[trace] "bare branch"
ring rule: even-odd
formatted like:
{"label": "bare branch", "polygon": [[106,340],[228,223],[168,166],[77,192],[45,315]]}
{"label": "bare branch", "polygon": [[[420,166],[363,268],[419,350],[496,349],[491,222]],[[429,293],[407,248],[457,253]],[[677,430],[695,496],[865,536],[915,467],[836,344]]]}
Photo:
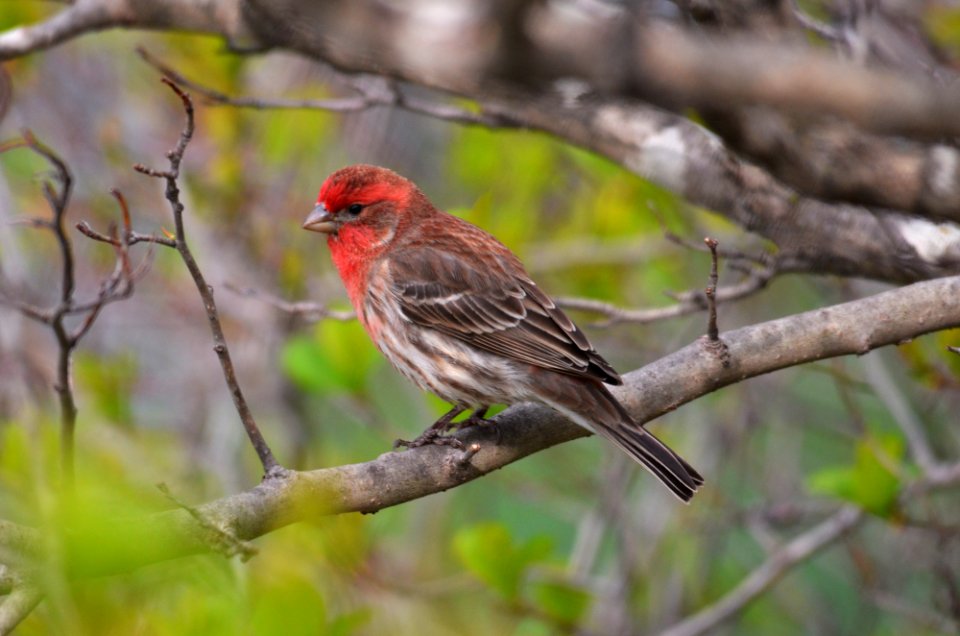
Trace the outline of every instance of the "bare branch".
{"label": "bare branch", "polygon": [[250,287],[240,287],[227,282],[224,287],[233,292],[244,297],[257,299],[286,313],[301,316],[308,320],[315,321],[326,319],[331,319],[344,322],[353,320],[357,317],[355,311],[334,310],[323,304],[306,301],[300,301],[292,302]]}
{"label": "bare branch", "polygon": [[[555,299],[556,303],[563,308],[593,312],[604,316],[605,320],[592,323],[594,327],[606,327],[620,323],[635,323],[646,324],[702,311],[708,308],[707,298],[702,290],[668,294],[679,302],[673,305],[657,308],[635,309],[623,308],[600,300],[570,297],[562,297]],[[742,299],[760,291],[765,288],[776,272],[776,265],[764,269],[754,268],[748,270],[745,278],[737,284],[717,288],[714,295],[715,302],[722,303]]]}
{"label": "bare branch", "polygon": [[929,609],[917,606],[888,592],[876,591],[869,594],[870,600],[879,608],[885,611],[905,617],[925,629],[936,631],[948,635],[956,635],[960,629],[960,621],[948,616],[940,614]]}
{"label": "bare branch", "polygon": [[480,125],[490,128],[510,128],[520,125],[510,118],[494,114],[471,111],[448,104],[409,96],[402,92],[395,81],[375,75],[357,75],[337,74],[337,80],[358,93],[355,97],[324,99],[271,99],[248,97],[234,97],[189,79],[141,47],[136,50],[143,60],[161,72],[166,78],[193,91],[207,99],[210,104],[262,110],[271,109],[317,110],[330,112],[347,113],[363,111],[378,106],[391,106],[449,122],[470,125]]}
{"label": "bare branch", "polygon": [[[54,233],[61,254],[61,277],[60,300],[57,306],[46,312],[33,311],[27,306],[20,304],[19,309],[24,315],[37,319],[51,327],[58,343],[57,372],[54,387],[59,399],[61,422],[61,461],[64,484],[69,490],[73,481],[74,437],[77,413],[77,409],[72,390],[71,357],[77,342],[68,331],[64,321],[73,307],[75,282],[72,244],[65,230],[64,221],[72,187],[72,176],[66,164],[54,151],[43,144],[29,131],[25,130],[20,138],[0,144],[0,153],[16,148],[26,148],[39,155],[51,165],[54,171],[54,177],[60,186],[59,191],[48,181],[43,182],[42,189],[51,209],[52,219],[47,227]],[[49,315],[49,319],[45,319],[44,314]]]}
{"label": "bare branch", "polygon": [[0,604],[0,635],[4,636],[12,632],[33,610],[42,599],[42,595],[38,588],[28,584],[23,584],[12,591]]}
{"label": "bare branch", "polygon": [[861,523],[865,514],[857,508],[848,505],[821,523],[798,536],[777,550],[760,566],[754,570],[735,588],[717,602],[661,632],[659,636],[696,636],[709,633],[737,614],[795,567],[816,555],[820,551],[842,538]]}
{"label": "bare branch", "polygon": [[[147,235],[133,231],[128,234],[128,245],[132,245],[142,242],[153,243],[173,248],[176,248],[176,241],[165,237],[153,235]],[[85,221],[81,221],[76,224],[76,229],[86,236],[94,240],[110,244],[116,247],[119,246],[119,241],[109,236],[96,231]]]}
{"label": "bare branch", "polygon": [[175,246],[190,274],[202,299],[214,342],[214,350],[218,357],[226,383],[244,428],[261,462],[267,476],[281,473],[283,469],[277,461],[257,425],[239,384],[220,321],[212,287],[208,285],[187,243],[183,218],[184,206],[180,200],[178,181],[183,155],[194,133],[194,110],[191,98],[170,79],[164,77],[162,81],[180,98],[186,115],[186,122],[175,148],[167,153],[169,170],[155,170],[139,164],[134,166],[135,170],[152,177],[162,178],[166,182],[165,195],[173,213],[175,228]]}
{"label": "bare branch", "polygon": [[892,377],[882,358],[874,356],[859,360],[865,372],[866,379],[873,389],[876,396],[884,404],[906,439],[911,457],[926,475],[935,470],[938,463],[928,440],[923,426],[914,413],[897,383]]}
{"label": "bare branch", "polygon": [[[857,355],[933,331],[960,326],[960,277],[918,283],[862,299],[724,333],[732,364],[726,368],[696,342],[653,363],[623,376],[624,386],[611,389],[638,422],[645,423],[692,400],[727,385],[782,368],[836,356]],[[463,462],[464,452],[449,447],[427,446],[399,453],[387,453],[371,462],[283,475],[265,481],[251,490],[196,507],[206,520],[246,541],[288,524],[318,515],[375,511],[453,488],[550,446],[587,436],[588,432],[547,407],[525,404],[511,407],[494,418],[500,437],[486,427],[472,427],[454,434],[468,448],[478,445],[480,449]],[[68,565],[77,576],[127,571],[144,564],[209,550],[209,534],[182,509],[135,520],[119,521],[69,536]],[[960,482],[960,463],[938,468],[904,490],[911,496]],[[13,540],[22,554],[40,549],[39,536],[13,524],[0,524],[0,548]],[[89,555],[85,541],[110,542],[112,552]],[[929,311],[916,312],[916,306],[932,307]]]}
{"label": "bare branch", "polygon": [[703,240],[711,252],[711,268],[708,285],[704,292],[707,299],[709,313],[707,337],[710,342],[719,342],[719,331],[717,323],[716,297],[718,280],[718,263],[717,250],[718,242],[714,239],[708,237]]}

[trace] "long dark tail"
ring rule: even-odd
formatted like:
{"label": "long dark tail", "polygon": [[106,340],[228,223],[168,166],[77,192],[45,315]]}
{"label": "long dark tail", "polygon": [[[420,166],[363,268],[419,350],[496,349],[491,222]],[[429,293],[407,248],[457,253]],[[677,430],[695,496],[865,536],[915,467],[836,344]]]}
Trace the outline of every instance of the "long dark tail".
{"label": "long dark tail", "polygon": [[601,383],[568,376],[560,376],[538,385],[551,395],[543,395],[544,401],[580,425],[610,440],[647,469],[684,502],[688,502],[704,482],[703,477],[688,463],[652,434],[636,423],[623,407]]}

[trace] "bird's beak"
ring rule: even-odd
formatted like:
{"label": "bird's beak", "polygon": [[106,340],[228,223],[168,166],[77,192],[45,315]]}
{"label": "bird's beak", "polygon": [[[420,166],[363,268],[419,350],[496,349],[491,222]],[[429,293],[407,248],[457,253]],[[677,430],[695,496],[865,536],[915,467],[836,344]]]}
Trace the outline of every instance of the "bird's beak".
{"label": "bird's beak", "polygon": [[305,220],[302,225],[303,229],[330,234],[337,232],[338,225],[323,203],[319,203]]}

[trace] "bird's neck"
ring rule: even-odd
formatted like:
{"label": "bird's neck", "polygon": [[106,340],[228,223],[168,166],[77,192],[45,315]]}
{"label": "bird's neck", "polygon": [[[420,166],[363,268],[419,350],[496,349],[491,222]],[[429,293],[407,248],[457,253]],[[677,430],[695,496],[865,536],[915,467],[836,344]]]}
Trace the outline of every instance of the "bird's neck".
{"label": "bird's neck", "polygon": [[368,278],[371,268],[385,249],[390,237],[380,236],[377,230],[369,227],[345,225],[339,232],[328,237],[328,244],[333,262],[344,284],[351,302],[361,319],[363,321],[363,308]]}

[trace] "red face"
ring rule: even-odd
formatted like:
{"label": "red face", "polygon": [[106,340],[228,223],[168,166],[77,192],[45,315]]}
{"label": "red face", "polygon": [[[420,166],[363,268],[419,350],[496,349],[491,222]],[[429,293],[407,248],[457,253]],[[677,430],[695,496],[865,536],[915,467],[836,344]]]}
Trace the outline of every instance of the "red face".
{"label": "red face", "polygon": [[358,250],[369,250],[386,243],[394,234],[400,215],[415,188],[412,183],[389,170],[369,165],[357,165],[342,169],[332,174],[321,187],[316,207],[303,224],[304,229],[330,234],[329,244],[345,243]]}

